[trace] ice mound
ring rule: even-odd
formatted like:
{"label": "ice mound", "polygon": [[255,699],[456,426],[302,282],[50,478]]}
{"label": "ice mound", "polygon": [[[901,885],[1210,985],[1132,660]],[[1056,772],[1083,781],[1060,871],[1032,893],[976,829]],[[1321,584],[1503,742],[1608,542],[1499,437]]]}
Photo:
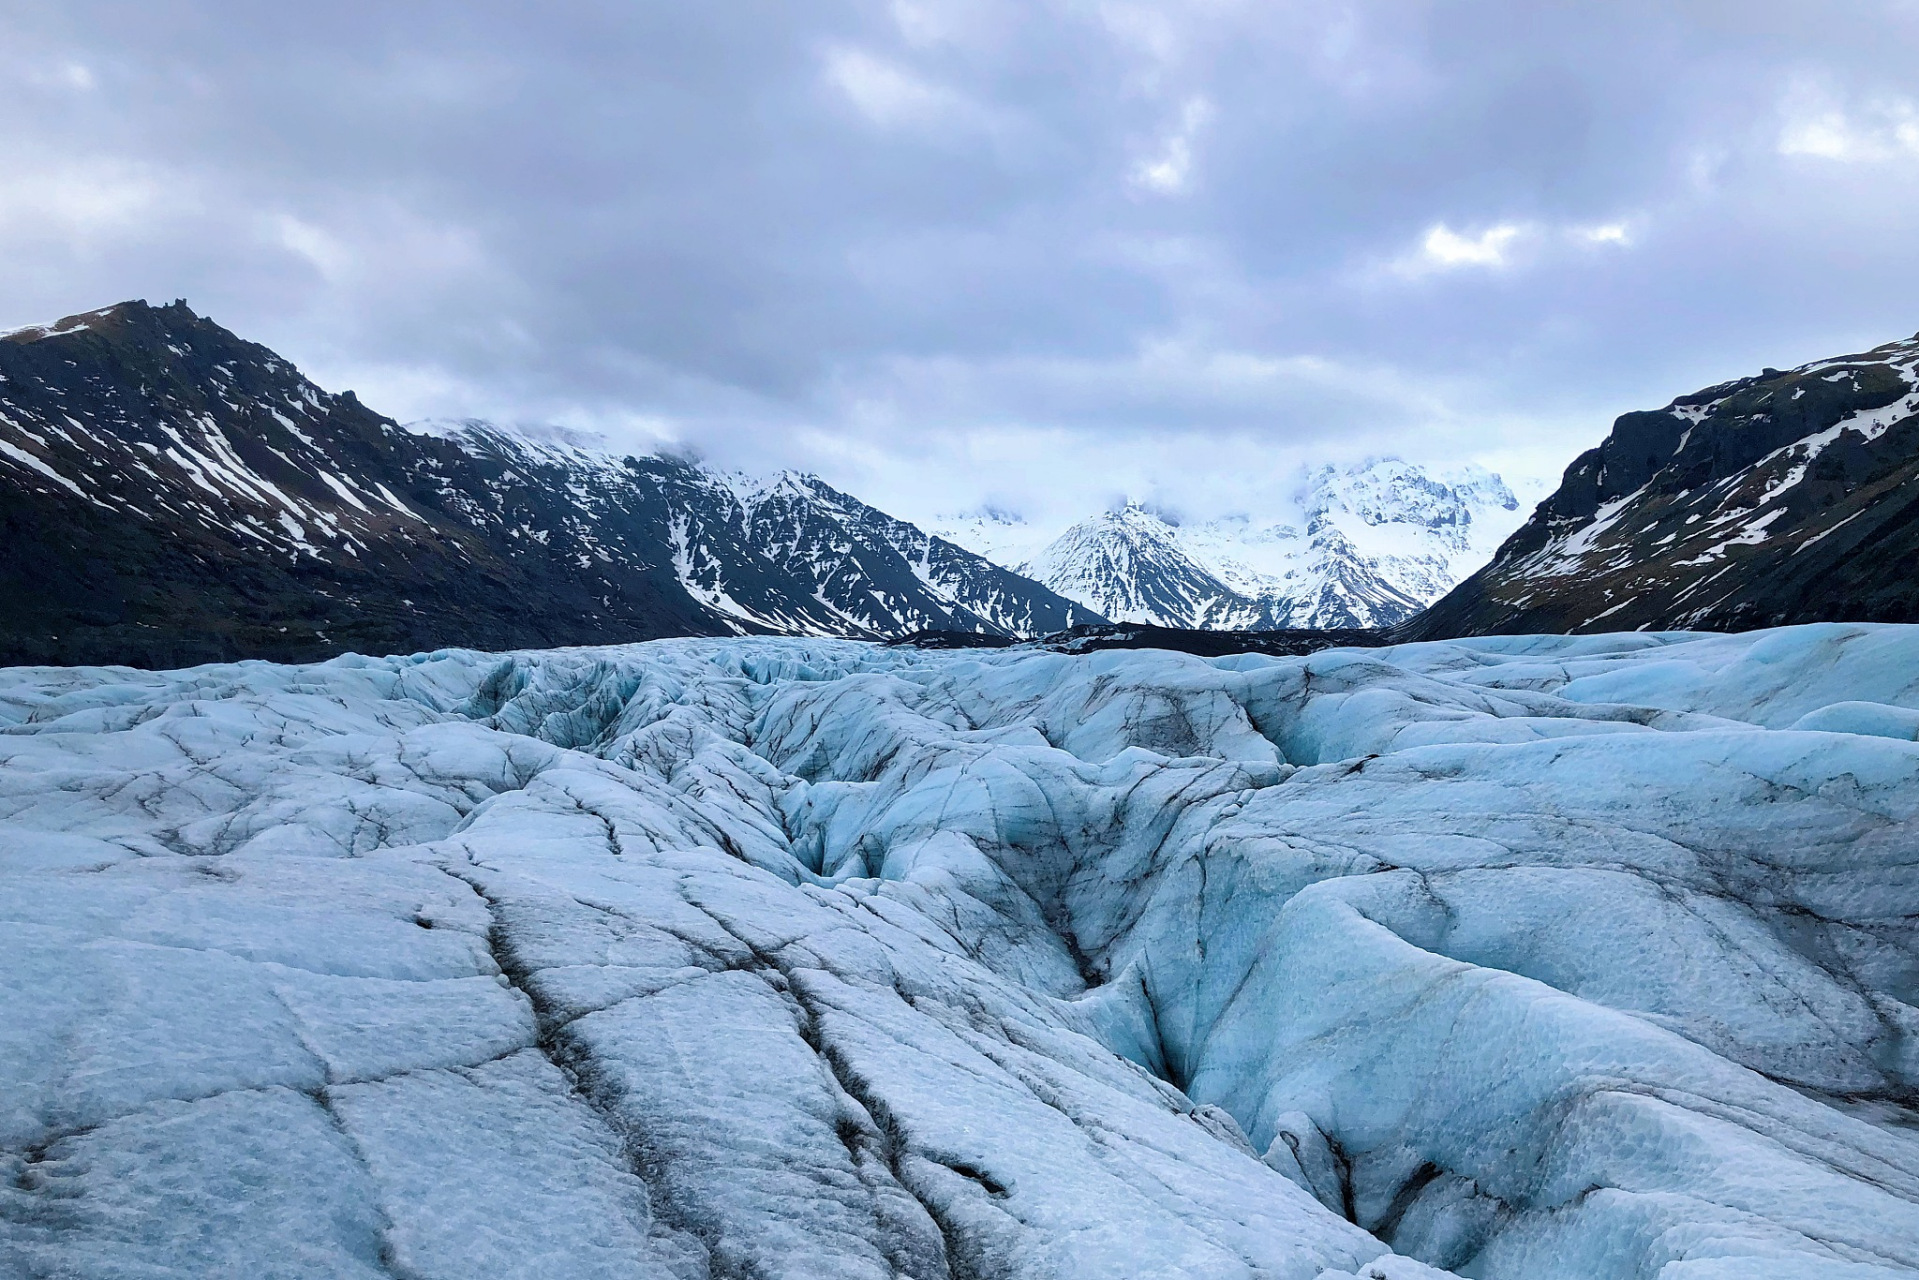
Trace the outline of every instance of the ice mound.
{"label": "ice mound", "polygon": [[1825,625],[1749,634],[1490,638],[1288,658],[903,650],[824,640],[684,641],[501,656],[462,652],[289,666],[0,670],[0,1275],[83,1277],[1201,1277],[1552,1280],[1919,1276],[1919,627]]}

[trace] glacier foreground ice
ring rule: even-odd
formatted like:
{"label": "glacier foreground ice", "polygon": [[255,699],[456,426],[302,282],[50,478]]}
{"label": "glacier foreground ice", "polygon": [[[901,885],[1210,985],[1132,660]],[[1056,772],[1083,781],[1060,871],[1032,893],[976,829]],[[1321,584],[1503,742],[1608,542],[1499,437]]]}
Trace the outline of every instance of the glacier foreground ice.
{"label": "glacier foreground ice", "polygon": [[20,667],[0,678],[0,1275],[82,1277],[1139,1277],[1878,1280],[1919,1274],[1919,627],[1825,625],[1733,636],[1504,637],[1286,658],[911,652],[829,640],[671,641],[617,648],[204,667],[180,672]]}

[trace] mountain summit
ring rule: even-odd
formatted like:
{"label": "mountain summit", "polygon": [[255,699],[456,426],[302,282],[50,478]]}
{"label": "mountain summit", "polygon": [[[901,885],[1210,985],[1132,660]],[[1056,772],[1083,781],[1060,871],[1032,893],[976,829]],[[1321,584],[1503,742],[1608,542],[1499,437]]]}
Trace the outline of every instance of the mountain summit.
{"label": "mountain summit", "polygon": [[616,456],[555,435],[536,437],[471,421],[406,429],[361,404],[352,392],[325,393],[282,358],[176,303],[159,308],[137,300],[0,337],[0,662],[119,662],[162,666],[236,657],[304,658],[462,646],[502,648],[765,632],[878,637],[931,628],[1000,633],[1047,631],[1098,618],[1046,589],[837,492],[813,477],[787,477],[754,495],[708,469],[672,458]]}

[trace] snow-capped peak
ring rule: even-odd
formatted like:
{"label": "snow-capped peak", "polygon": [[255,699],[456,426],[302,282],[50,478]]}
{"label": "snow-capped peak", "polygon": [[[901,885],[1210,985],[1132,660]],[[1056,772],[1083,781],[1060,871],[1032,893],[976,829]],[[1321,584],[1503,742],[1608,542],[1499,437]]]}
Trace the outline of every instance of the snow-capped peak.
{"label": "snow-capped peak", "polygon": [[1213,606],[1232,591],[1183,549],[1176,526],[1137,503],[1128,502],[1118,508],[1071,526],[1020,570],[1064,596],[1081,602],[1116,621],[1159,623],[1176,618],[1174,625],[1204,626]]}
{"label": "snow-capped peak", "polygon": [[1297,488],[1267,513],[1238,512],[1198,522],[1131,499],[1050,537],[1010,512],[982,510],[941,520],[934,531],[1117,619],[1177,626],[1242,628],[1379,626],[1398,621],[1439,596],[1485,561],[1524,517],[1518,500],[1500,476],[1476,465],[1438,473],[1389,456],[1346,466],[1323,465],[1307,471]]}
{"label": "snow-capped peak", "polygon": [[604,434],[544,423],[505,423],[469,417],[448,419],[423,419],[402,424],[404,430],[412,434],[489,448],[504,447],[585,459],[604,460],[620,457],[623,453]]}

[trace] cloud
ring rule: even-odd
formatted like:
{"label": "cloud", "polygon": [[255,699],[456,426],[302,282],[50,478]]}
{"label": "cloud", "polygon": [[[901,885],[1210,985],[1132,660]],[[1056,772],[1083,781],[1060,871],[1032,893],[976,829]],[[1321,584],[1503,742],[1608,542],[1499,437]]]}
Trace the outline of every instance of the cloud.
{"label": "cloud", "polygon": [[354,253],[351,247],[321,227],[284,212],[274,219],[278,238],[287,249],[310,264],[326,279],[335,280],[343,277],[354,264]]}
{"label": "cloud", "polygon": [[44,60],[29,60],[17,66],[17,73],[24,84],[70,95],[88,93],[97,87],[98,81],[94,70],[83,62],[70,58],[56,58]]}
{"label": "cloud", "polygon": [[955,102],[951,94],[921,80],[908,71],[866,51],[849,47],[832,47],[825,52],[824,67],[827,81],[872,122],[886,127],[928,120],[950,112]]}
{"label": "cloud", "polygon": [[1902,96],[1885,96],[1854,112],[1830,103],[1822,93],[1800,90],[1789,97],[1785,121],[1778,135],[1777,150],[1784,157],[1812,157],[1845,163],[1877,162],[1897,158],[1919,158],[1919,107]]}
{"label": "cloud", "polygon": [[1549,6],[1502,0],[1462,8],[1425,0],[1258,5],[1232,0],[829,0],[692,6],[343,1],[313,10],[214,0],[72,1],[0,12],[0,253],[11,266],[1,328],[134,297],[180,297],[394,414],[546,419],[635,441],[681,440],[728,467],[812,466],[883,503],[965,506],[1010,485],[1111,494],[1155,474],[1199,515],[1209,490],[1256,489],[1267,470],[1349,447],[1443,460],[1571,455],[1600,438],[1615,414],[1769,364],[1779,367],[1911,332],[1919,137],[1909,73],[1919,14],[1892,2]]}
{"label": "cloud", "polygon": [[[1520,259],[1522,250],[1536,247],[1548,237],[1547,229],[1527,223],[1501,222],[1469,233],[1456,231],[1442,221],[1428,228],[1419,241],[1417,249],[1394,260],[1393,270],[1401,276],[1416,277],[1464,269],[1496,270],[1514,266]],[[1632,243],[1632,228],[1623,220],[1569,226],[1552,230],[1550,234],[1580,246],[1626,246]]]}
{"label": "cloud", "polygon": [[909,47],[920,48],[960,40],[977,29],[987,6],[975,3],[962,3],[955,0],[891,0],[890,14],[899,34]]}
{"label": "cloud", "polygon": [[1509,253],[1526,228],[1505,222],[1482,230],[1475,235],[1458,234],[1442,223],[1431,227],[1421,240],[1419,260],[1422,265],[1439,269],[1463,267],[1499,267],[1507,265]]}
{"label": "cloud", "polygon": [[0,225],[17,235],[48,236],[72,242],[113,234],[151,216],[157,207],[174,195],[161,175],[137,163],[87,158],[70,161],[49,160],[22,166],[0,178]]}
{"label": "cloud", "polygon": [[1154,151],[1136,162],[1130,176],[1134,186],[1163,195],[1178,195],[1186,190],[1192,177],[1193,149],[1196,136],[1212,115],[1212,105],[1202,97],[1192,97],[1180,109],[1177,123]]}
{"label": "cloud", "polygon": [[1569,233],[1575,240],[1591,245],[1611,245],[1626,246],[1632,242],[1631,230],[1625,222],[1609,222],[1571,228]]}

